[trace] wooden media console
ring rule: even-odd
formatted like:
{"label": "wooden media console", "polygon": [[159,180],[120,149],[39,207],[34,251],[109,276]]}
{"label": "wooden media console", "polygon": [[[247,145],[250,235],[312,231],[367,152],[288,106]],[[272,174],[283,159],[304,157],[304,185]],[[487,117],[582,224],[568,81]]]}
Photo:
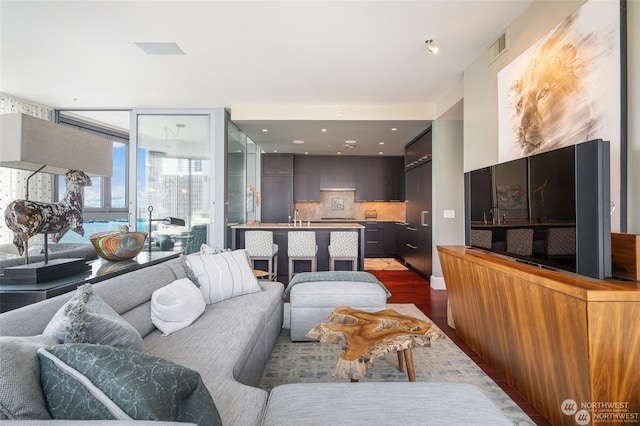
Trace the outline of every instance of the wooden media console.
{"label": "wooden media console", "polygon": [[483,251],[462,246],[437,246],[457,334],[466,344],[489,364],[529,401],[553,425],[576,425],[575,414],[563,413],[563,403],[573,401],[577,411],[586,410],[593,424],[604,424],[614,416],[638,422],[640,405],[640,283],[611,280],[597,280],[541,268]]}

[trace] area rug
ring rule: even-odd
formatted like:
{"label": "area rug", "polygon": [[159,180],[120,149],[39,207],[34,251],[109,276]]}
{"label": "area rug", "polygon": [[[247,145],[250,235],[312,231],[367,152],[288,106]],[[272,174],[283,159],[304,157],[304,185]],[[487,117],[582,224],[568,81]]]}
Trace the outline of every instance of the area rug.
{"label": "area rug", "polygon": [[364,270],[394,270],[398,271],[403,270],[408,270],[408,268],[401,263],[395,258],[365,258],[364,263]]}
{"label": "area rug", "polygon": [[[416,381],[447,382],[458,382],[471,383],[480,387],[485,393],[515,425],[531,425],[535,424],[501,388],[489,377],[461,350],[446,337],[432,342],[431,347],[413,348]],[[339,345],[323,344],[316,342],[290,342],[289,325],[289,304],[285,303],[284,326],[257,386],[268,391],[277,385],[289,383],[332,382],[345,382],[345,380],[332,377],[330,373],[341,351]],[[375,360],[374,366],[361,381],[375,382],[392,381],[407,381],[407,375],[398,370],[398,362],[396,353],[391,353]],[[389,304],[388,307],[401,313],[411,315],[425,320],[429,320],[414,304]]]}

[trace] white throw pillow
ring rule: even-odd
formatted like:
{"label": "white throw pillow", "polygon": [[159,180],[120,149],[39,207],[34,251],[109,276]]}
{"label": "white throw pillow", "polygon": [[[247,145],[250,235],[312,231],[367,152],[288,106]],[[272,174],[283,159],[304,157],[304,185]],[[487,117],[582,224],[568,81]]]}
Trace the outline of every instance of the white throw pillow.
{"label": "white throw pillow", "polygon": [[187,278],[181,278],[153,292],[151,300],[151,318],[152,322],[165,336],[184,328],[193,323],[204,311],[206,306],[201,291]]}
{"label": "white throw pillow", "polygon": [[241,295],[262,291],[249,263],[248,258],[245,250],[236,250],[213,255],[207,255],[193,254],[187,255],[187,260],[198,280],[205,302],[209,304]]}
{"label": "white throw pillow", "polygon": [[225,249],[220,248],[207,244],[202,244],[200,248],[200,254],[203,255],[209,255],[222,253],[226,251]]}

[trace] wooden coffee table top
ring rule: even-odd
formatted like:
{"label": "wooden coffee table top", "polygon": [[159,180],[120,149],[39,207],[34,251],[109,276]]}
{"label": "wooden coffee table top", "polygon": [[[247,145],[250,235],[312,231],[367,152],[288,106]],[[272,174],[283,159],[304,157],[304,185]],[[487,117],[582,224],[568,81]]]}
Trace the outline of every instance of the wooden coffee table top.
{"label": "wooden coffee table top", "polygon": [[308,332],[307,336],[318,340],[322,343],[340,344],[344,350],[339,359],[337,364],[332,373],[335,377],[358,379],[365,376],[368,369],[372,368],[374,359],[391,351],[403,351],[419,346],[430,346],[431,341],[444,336],[439,329],[429,322],[410,316],[401,314],[392,309],[388,309],[376,312],[367,312],[343,306],[334,309],[329,316],[330,323],[321,323]]}
{"label": "wooden coffee table top", "polygon": [[253,269],[254,276],[257,278],[263,278],[268,276],[269,274],[269,272],[260,270]]}

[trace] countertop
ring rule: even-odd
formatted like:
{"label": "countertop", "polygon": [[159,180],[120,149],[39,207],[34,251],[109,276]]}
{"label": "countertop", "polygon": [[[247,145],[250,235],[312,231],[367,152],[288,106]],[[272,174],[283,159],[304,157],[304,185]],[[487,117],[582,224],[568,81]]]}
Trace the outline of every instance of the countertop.
{"label": "countertop", "polygon": [[293,226],[293,224],[283,223],[264,223],[249,225],[251,224],[240,224],[231,226],[232,229],[289,229],[294,230],[317,229],[337,229],[341,228],[346,229],[361,229],[365,227],[357,222],[336,222],[332,221],[322,222],[316,222],[312,221],[309,223],[304,221],[302,226]]}

